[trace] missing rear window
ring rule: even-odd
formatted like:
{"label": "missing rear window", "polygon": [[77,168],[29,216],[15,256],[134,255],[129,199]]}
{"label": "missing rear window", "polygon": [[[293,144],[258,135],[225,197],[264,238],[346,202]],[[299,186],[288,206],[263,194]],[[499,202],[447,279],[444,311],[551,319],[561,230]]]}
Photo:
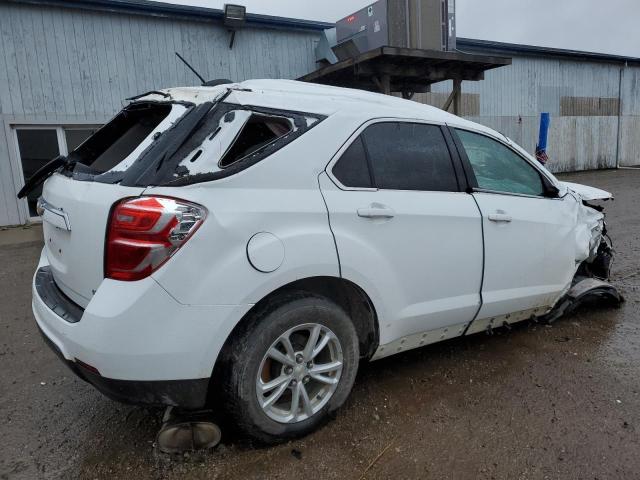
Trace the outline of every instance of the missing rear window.
{"label": "missing rear window", "polygon": [[318,124],[324,117],[320,115],[260,107],[233,104],[222,102],[204,102],[197,105],[172,102],[138,102],[128,106],[69,156],[73,167],[66,174],[80,181],[94,181],[140,187],[167,185],[187,185],[227,177],[253,165],[278,151]]}
{"label": "missing rear window", "polygon": [[[172,112],[172,104],[144,103],[132,105],[118,113],[114,118],[74,151],[73,155],[77,161],[91,168],[94,173],[99,174],[115,168],[122,162],[129,157],[149,138],[159,134],[158,128],[161,124]],[[184,111],[184,107],[177,106],[179,111],[179,117]],[[124,165],[118,169],[124,170],[128,165]]]}

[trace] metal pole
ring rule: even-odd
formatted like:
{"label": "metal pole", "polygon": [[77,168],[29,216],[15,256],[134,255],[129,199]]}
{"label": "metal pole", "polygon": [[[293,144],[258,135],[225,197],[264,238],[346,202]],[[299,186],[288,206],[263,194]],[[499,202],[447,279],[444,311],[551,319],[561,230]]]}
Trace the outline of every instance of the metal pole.
{"label": "metal pole", "polygon": [[539,131],[538,148],[541,151],[546,151],[548,142],[548,134],[550,122],[550,113],[541,113],[540,127]]}
{"label": "metal pole", "polygon": [[545,165],[548,161],[548,156],[546,152],[548,140],[548,134],[550,122],[550,114],[545,112],[541,113],[540,122],[539,133],[539,137],[535,152],[536,159],[542,164]]}
{"label": "metal pole", "polygon": [[620,67],[619,76],[619,94],[618,98],[619,102],[618,108],[617,131],[616,156],[616,168],[620,168],[620,152],[622,132],[621,133],[622,123],[622,90],[623,74],[627,63]]}

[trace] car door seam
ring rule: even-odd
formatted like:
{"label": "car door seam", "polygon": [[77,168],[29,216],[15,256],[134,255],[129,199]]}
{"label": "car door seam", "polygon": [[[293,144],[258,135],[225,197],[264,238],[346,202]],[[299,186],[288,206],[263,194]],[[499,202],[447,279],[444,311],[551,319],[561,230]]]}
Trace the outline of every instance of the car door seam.
{"label": "car door seam", "polygon": [[483,290],[485,273],[486,251],[485,244],[484,223],[484,219],[482,211],[474,195],[470,193],[471,198],[472,198],[477,208],[480,215],[481,234],[482,242],[482,260],[481,279],[479,292],[479,296],[480,300],[477,311],[469,323],[468,323],[461,336],[465,336],[467,332],[471,326],[477,318],[482,308],[483,304]]}
{"label": "car door seam", "polygon": [[339,278],[343,278],[342,273],[340,255],[337,244],[337,241],[331,223],[331,218],[328,206],[321,187],[320,180],[321,175],[326,172],[323,170],[318,174],[317,179],[319,191],[324,204],[327,216],[328,227],[332,237],[337,258]]}

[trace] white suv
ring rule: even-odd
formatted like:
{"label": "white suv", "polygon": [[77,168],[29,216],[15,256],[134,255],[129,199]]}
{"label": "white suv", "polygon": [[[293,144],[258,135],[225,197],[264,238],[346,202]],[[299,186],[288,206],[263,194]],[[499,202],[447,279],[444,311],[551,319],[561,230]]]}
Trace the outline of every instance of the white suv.
{"label": "white suv", "polygon": [[502,134],[434,108],[389,96],[282,80],[260,80],[212,87],[167,89],[140,95],[70,155],[53,160],[27,183],[22,195],[46,179],[38,206],[43,222],[45,244],[33,282],[33,309],[38,326],[51,346],[77,374],[112,399],[133,403],[201,409],[215,396],[221,397],[227,413],[243,433],[264,443],[305,434],[327,419],[348,397],[361,359],[373,360],[435,342],[565,310],[575,279],[607,278],[611,254],[604,233],[603,214],[586,202],[612,196],[605,191],[561,182]]}

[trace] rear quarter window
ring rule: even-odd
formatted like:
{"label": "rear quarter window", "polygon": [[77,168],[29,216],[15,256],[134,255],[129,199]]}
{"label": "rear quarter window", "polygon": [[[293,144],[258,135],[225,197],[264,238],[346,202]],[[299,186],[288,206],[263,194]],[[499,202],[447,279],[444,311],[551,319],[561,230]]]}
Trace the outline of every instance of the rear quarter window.
{"label": "rear quarter window", "polygon": [[240,129],[240,131],[234,141],[228,146],[228,150],[224,154],[218,164],[221,168],[225,168],[246,157],[258,151],[282,137],[292,132],[295,127],[292,120],[285,117],[272,116],[252,113],[248,117]]}
{"label": "rear quarter window", "polygon": [[373,184],[362,139],[359,135],[354,142],[347,148],[331,170],[333,174],[344,186],[352,188],[372,188]]}

